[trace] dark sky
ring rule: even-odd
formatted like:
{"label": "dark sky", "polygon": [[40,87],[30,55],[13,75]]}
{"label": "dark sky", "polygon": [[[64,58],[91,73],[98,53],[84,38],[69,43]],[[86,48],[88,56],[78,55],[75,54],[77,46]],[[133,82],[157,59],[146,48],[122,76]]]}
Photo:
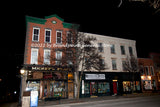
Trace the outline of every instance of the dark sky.
{"label": "dark sky", "polygon": [[[44,16],[48,16],[53,14],[57,14],[67,22],[80,24],[80,31],[85,32],[98,34],[117,37],[129,39],[133,39],[137,41],[137,49],[138,57],[148,57],[148,53],[151,52],[160,52],[159,46],[158,44],[159,40],[158,35],[160,35],[160,27],[159,29],[160,21],[160,13],[154,14],[153,8],[149,8],[148,4],[146,4],[139,2],[127,2],[127,0],[122,0],[124,1],[120,8],[117,7],[119,3],[119,0],[108,0],[111,2],[105,2],[107,1],[101,2],[96,1],[88,2],[78,1],[66,2],[62,1],[56,2],[51,3],[53,2],[46,1],[42,3],[38,2],[29,2],[29,1],[21,3],[20,5],[11,6],[11,10],[7,10],[7,16],[11,16],[10,17],[6,19],[9,21],[10,31],[8,31],[12,39],[11,40],[14,47],[13,48],[18,50],[22,50],[24,45],[25,32],[26,28],[25,23],[25,15],[27,15],[35,17],[44,18]],[[19,41],[17,42],[13,42],[12,40]]]}
{"label": "dark sky", "polygon": [[1,36],[2,37],[1,42],[1,49],[3,50],[2,55],[4,58],[3,62],[4,66],[2,66],[8,69],[1,72],[9,73],[9,79],[12,75],[17,75],[19,65],[23,65],[23,58],[25,39],[26,31],[25,16],[27,15],[35,17],[44,18],[44,16],[48,16],[54,14],[58,15],[65,20],[65,22],[75,23],[80,25],[80,31],[85,32],[98,34],[116,37],[137,40],[137,49],[138,57],[148,57],[148,52],[160,52],[159,44],[160,26],[160,13],[154,14],[154,10],[147,5],[149,4],[145,4],[138,2],[134,2],[130,3],[125,0],[119,9],[118,6],[119,0],[108,0],[103,2],[101,1],[78,1],[76,0],[71,2],[59,0],[59,2],[55,1],[35,1],[31,1],[11,2],[4,4],[4,8],[1,9],[2,14],[1,17],[1,25],[3,29]]}

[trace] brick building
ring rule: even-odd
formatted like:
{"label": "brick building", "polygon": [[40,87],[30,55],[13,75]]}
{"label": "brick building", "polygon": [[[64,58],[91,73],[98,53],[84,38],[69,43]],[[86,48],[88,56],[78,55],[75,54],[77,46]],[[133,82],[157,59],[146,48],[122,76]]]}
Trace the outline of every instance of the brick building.
{"label": "brick building", "polygon": [[[71,44],[72,44],[73,40],[73,36],[70,32],[75,24],[67,23],[63,21],[65,20],[61,18],[55,14],[50,16],[46,16],[44,19],[27,16],[26,17],[26,27],[27,25],[26,34],[25,54],[24,57],[24,68],[26,72],[25,73],[23,77],[22,90],[24,91],[37,90],[39,94],[39,98],[41,99],[51,97],[72,98],[74,97],[74,90],[73,86],[74,80],[73,71],[74,71],[72,66],[73,62],[73,57],[72,60],[70,59],[66,59],[66,54],[69,58],[71,58],[68,56],[72,56],[72,51],[74,50],[65,50],[62,46],[66,44],[66,43]],[[65,61],[62,61],[62,59],[65,59]]]}
{"label": "brick building", "polygon": [[140,67],[141,79],[141,81],[142,91],[145,92],[156,90],[158,89],[157,85],[158,85],[157,77],[154,69],[154,64],[152,59],[146,58],[138,58],[138,63]]}
{"label": "brick building", "polygon": [[151,59],[152,59],[154,63],[154,67],[156,75],[158,79],[158,90],[160,90],[160,53],[150,53],[149,55]]}

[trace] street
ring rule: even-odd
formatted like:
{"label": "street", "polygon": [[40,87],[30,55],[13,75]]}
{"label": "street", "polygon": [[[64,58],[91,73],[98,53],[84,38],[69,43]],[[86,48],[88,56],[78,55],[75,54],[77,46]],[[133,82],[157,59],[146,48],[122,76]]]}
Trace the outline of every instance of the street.
{"label": "street", "polygon": [[54,105],[46,106],[44,107],[160,107],[160,97],[159,95],[157,96],[150,96],[146,97],[130,98],[124,98],[109,100],[98,101],[90,102],[79,103],[69,104]]}

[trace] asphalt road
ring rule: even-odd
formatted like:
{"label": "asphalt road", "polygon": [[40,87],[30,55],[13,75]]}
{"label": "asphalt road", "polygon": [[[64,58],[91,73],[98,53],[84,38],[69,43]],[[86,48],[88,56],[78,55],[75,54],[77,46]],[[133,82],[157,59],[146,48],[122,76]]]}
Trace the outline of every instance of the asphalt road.
{"label": "asphalt road", "polygon": [[48,107],[160,107],[160,97],[159,95],[157,96],[142,97],[134,98],[123,98],[119,99],[107,100],[100,101],[88,102],[83,103],[71,104],[63,104],[59,105],[45,106]]}

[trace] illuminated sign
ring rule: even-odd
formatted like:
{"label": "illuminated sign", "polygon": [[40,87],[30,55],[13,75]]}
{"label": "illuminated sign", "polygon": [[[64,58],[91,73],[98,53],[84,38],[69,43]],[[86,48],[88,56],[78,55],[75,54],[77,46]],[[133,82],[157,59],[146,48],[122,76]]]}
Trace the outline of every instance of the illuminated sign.
{"label": "illuminated sign", "polygon": [[38,91],[31,91],[31,96],[30,107],[38,107]]}
{"label": "illuminated sign", "polygon": [[72,68],[66,68],[60,67],[56,67],[52,66],[54,67],[31,67],[31,70],[34,71],[72,71]]}
{"label": "illuminated sign", "polygon": [[85,79],[88,80],[105,80],[105,74],[85,74]]}

